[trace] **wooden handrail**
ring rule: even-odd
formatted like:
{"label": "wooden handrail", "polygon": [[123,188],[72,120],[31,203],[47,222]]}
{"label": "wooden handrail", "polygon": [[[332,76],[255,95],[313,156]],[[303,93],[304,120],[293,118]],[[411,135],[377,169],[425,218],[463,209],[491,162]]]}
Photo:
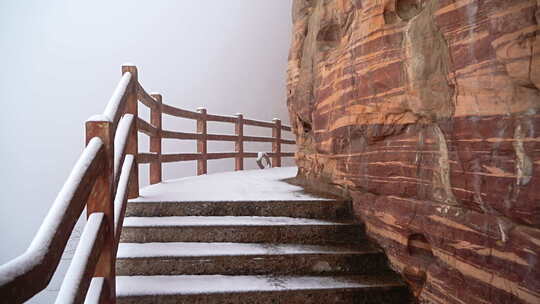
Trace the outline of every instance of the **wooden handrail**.
{"label": "wooden handrail", "polygon": [[85,246],[78,246],[66,275],[68,279],[61,287],[58,295],[55,304],[72,303],[82,303],[93,276],[98,262],[98,258],[105,242],[104,238],[106,226],[105,217],[104,213],[96,213],[90,215],[79,242]]}
{"label": "wooden handrail", "polygon": [[[235,170],[243,170],[245,158],[257,158],[258,152],[244,152],[244,142],[263,142],[272,143],[272,152],[268,153],[272,158],[275,166],[281,166],[281,157],[292,157],[294,153],[281,153],[281,144],[294,144],[296,141],[281,139],[281,131],[291,131],[289,126],[284,126],[277,120],[270,122],[246,119],[240,114],[233,116],[224,116],[207,113],[206,109],[201,108],[196,111],[180,109],[163,103],[161,94],[148,94],[139,83],[137,67],[125,64],[122,68],[122,76],[102,114],[92,116],[86,123],[86,146],[48,213],[34,240],[24,254],[5,264],[0,266],[0,303],[21,303],[29,299],[47,286],[57,268],[70,236],[81,213],[86,207],[88,220],[68,271],[67,278],[62,285],[56,303],[115,303],[115,262],[127,200],[139,196],[138,164],[150,163],[150,184],[162,182],[162,164],[181,161],[197,161],[197,174],[207,174],[207,160],[235,159]],[[196,120],[197,132],[193,133],[163,130],[162,121],[164,114],[182,118]],[[184,153],[162,154],[162,139],[197,140],[197,153]],[[233,123],[235,128],[234,134],[208,134],[208,122]],[[235,142],[235,152],[208,152],[208,141]],[[272,129],[272,137],[244,136],[245,125]],[[138,152],[138,132],[148,135],[150,139],[150,152]],[[138,116],[138,102],[150,108],[150,123]]]}
{"label": "wooden handrail", "polygon": [[137,84],[137,96],[139,101],[146,106],[151,109],[155,109],[157,106],[156,100],[149,94],[145,91],[143,87],[138,83]]}
{"label": "wooden handrail", "polygon": [[114,233],[117,240],[120,238],[126,205],[127,201],[130,182],[133,178],[132,172],[135,166],[135,159],[133,155],[127,155],[123,164],[118,184],[117,190],[115,194],[114,203]]}
{"label": "wooden handrail", "polygon": [[280,139],[281,144],[290,144],[295,145],[296,143],[296,141],[294,140]]}
{"label": "wooden handrail", "polygon": [[[280,155],[282,156],[280,157],[294,157],[296,153],[292,152],[282,152],[278,154],[276,153],[271,152],[266,154],[269,155],[267,156],[274,157]],[[256,158],[258,157],[258,153],[256,152],[246,152],[245,154],[244,152],[244,157],[249,158]]]}
{"label": "wooden handrail", "polygon": [[87,304],[97,304],[104,303],[109,297],[107,289],[105,287],[105,281],[103,277],[93,277],[89,286],[84,303]]}
{"label": "wooden handrail", "polygon": [[[163,104],[163,109],[162,113],[182,118],[191,119],[195,120],[200,119],[200,113],[193,111],[186,110],[174,107],[169,105]],[[206,114],[206,121],[236,123],[238,117],[230,116],[226,116],[211,114]],[[274,128],[275,124],[272,122],[262,121],[250,119],[244,119],[244,124],[247,125],[259,127]],[[151,102],[145,99],[144,103],[141,98],[141,102],[145,105],[151,108],[156,108],[155,99]],[[280,128],[284,131],[292,131],[291,127],[283,124]],[[151,98],[146,92],[143,94],[139,93],[140,96],[147,96],[143,98]]]}
{"label": "wooden handrail", "polygon": [[113,132],[114,132],[119,121],[125,111],[124,111],[128,94],[129,94],[131,84],[136,81],[136,75],[133,75],[130,71],[123,74],[121,79],[109,101],[103,113],[103,115],[107,118],[109,122],[112,122]]}
{"label": "wooden handrail", "polygon": [[[187,161],[201,160],[205,158],[202,153],[179,153],[175,154],[161,154],[161,161],[165,163]],[[241,156],[243,158],[254,158],[258,157],[258,152],[246,152],[242,153],[234,152],[215,152],[206,154],[206,159],[215,159],[236,158]],[[157,160],[157,154],[151,153],[140,153],[139,156],[138,163],[142,164],[156,162]],[[275,153],[271,152],[266,154],[270,155],[268,156],[275,157],[279,156],[284,157],[293,157],[295,153],[289,152]]]}
{"label": "wooden handrail", "polygon": [[206,138],[208,141],[230,141],[235,142],[238,140],[238,136],[236,135],[215,134],[214,134],[208,134],[207,133]]}
{"label": "wooden handrail", "polygon": [[[159,183],[162,179],[161,167],[163,163],[187,161],[197,161],[197,175],[207,174],[207,160],[212,159],[235,158],[235,170],[243,170],[243,158],[258,157],[252,153],[244,154],[244,142],[263,142],[272,143],[272,157],[274,166],[280,167],[282,157],[292,157],[295,153],[281,153],[281,144],[296,144],[294,140],[282,139],[282,131],[292,131],[290,126],[282,125],[280,120],[275,119],[271,122],[245,119],[241,113],[234,116],[227,116],[208,114],[206,109],[201,108],[196,111],[192,111],[181,109],[162,103],[161,95],[151,96],[139,85],[139,95],[143,104],[151,108],[152,123],[149,123],[139,118],[137,123],[139,132],[146,134],[150,137],[151,147],[151,153],[139,153],[137,157],[138,163],[150,163],[150,184]],[[171,115],[176,117],[197,120],[197,133],[163,130],[161,126],[161,118],[163,114]],[[197,140],[197,153],[161,154],[161,142],[163,138],[185,140]],[[235,143],[235,153],[208,153],[207,146],[208,141],[227,141]],[[207,129],[208,122],[216,122],[233,123],[235,127],[235,134],[208,134]],[[256,136],[244,136],[244,125],[267,128],[272,128],[272,137]]]}
{"label": "wooden handrail", "polygon": [[166,114],[173,116],[184,118],[193,119],[199,119],[200,115],[199,113],[186,110],[179,109],[165,104],[163,104],[163,113]]}
{"label": "wooden handrail", "polygon": [[31,244],[24,254],[5,264],[0,266],[0,303],[21,303],[29,299],[47,286],[51,279],[58,264],[73,229],[80,215],[84,209],[86,201],[90,195],[97,177],[103,169],[105,153],[103,143],[98,137],[91,140],[79,158],[66,182],[62,188]]}
{"label": "wooden handrail", "polygon": [[[138,119],[138,93],[140,86],[138,80],[138,69],[133,65],[122,65],[122,74],[128,73],[134,75],[132,83],[130,85],[127,104],[125,110],[125,114],[131,114],[135,123]],[[135,198],[139,196],[139,179],[138,166],[136,163],[131,171],[130,182],[128,192],[128,198]],[[125,151],[125,153],[131,154],[135,157],[138,153],[138,128],[132,127],[129,132],[129,137]],[[135,125],[136,123],[131,124]]]}
{"label": "wooden handrail", "polygon": [[139,117],[137,120],[137,126],[139,131],[146,134],[151,137],[156,137],[158,132],[158,129],[144,120]]}
{"label": "wooden handrail", "polygon": [[176,154],[163,154],[162,157],[162,161],[165,163],[173,162],[188,161],[198,160],[202,159],[200,153],[180,153]]}
{"label": "wooden handrail", "polygon": [[128,148],[130,136],[134,124],[133,121],[133,114],[125,114],[120,121],[117,129],[115,135],[114,148],[114,169],[116,182],[119,177],[118,174],[119,169],[124,160],[122,159],[125,157],[126,151]]}
{"label": "wooden handrail", "polygon": [[[162,138],[178,139],[187,140],[194,140],[201,139],[203,135],[196,133],[188,133],[171,131],[161,130]],[[239,137],[237,135],[215,134],[207,134],[205,138],[209,141],[237,141]],[[275,138],[271,137],[249,136],[243,136],[243,142],[266,142],[270,143],[275,142]],[[293,140],[280,139],[281,144],[295,144],[297,143]],[[143,128],[150,128],[144,125],[140,130],[141,132],[149,135],[157,130],[147,131]]]}
{"label": "wooden handrail", "polygon": [[[295,144],[295,140],[288,140],[281,137],[282,131],[291,131],[290,127],[281,124],[280,119],[275,119],[271,122],[246,119],[239,113],[236,117],[208,114],[206,109],[200,108],[195,112],[176,108],[161,102],[161,95],[157,97],[145,97],[152,98],[151,102],[147,100],[145,104],[152,104],[152,124],[140,119],[137,124],[139,131],[150,136],[151,146],[151,153],[140,153],[137,158],[139,163],[149,163],[151,167],[150,179],[152,184],[162,181],[161,168],[162,163],[189,161],[197,161],[197,175],[207,174],[207,161],[213,159],[235,158],[235,170],[243,170],[243,158],[257,157],[257,153],[244,153],[244,142],[263,142],[272,143],[272,162],[275,167],[281,167],[281,158],[294,156],[294,153],[281,153],[281,144]],[[163,130],[161,126],[161,114],[166,114],[197,121],[197,133],[192,133]],[[161,142],[162,138],[197,141],[197,153],[161,154]],[[207,129],[208,122],[217,122],[234,123],[235,129],[235,135],[221,134],[208,134]],[[235,143],[235,152],[207,153],[207,141],[227,141]],[[272,129],[272,137],[256,136],[244,136],[244,125],[268,128]],[[145,92],[138,95],[148,96]],[[158,103],[161,111],[158,111]]]}
{"label": "wooden handrail", "polygon": [[178,139],[187,140],[196,140],[201,138],[201,135],[196,133],[190,133],[178,132],[162,130],[161,135],[162,133],[162,138]]}
{"label": "wooden handrail", "polygon": [[245,125],[248,125],[262,127],[273,128],[274,126],[274,124],[270,122],[260,121],[249,119],[245,119],[244,122]]}
{"label": "wooden handrail", "polygon": [[[157,153],[153,153],[149,152],[151,153],[139,153],[137,156],[137,163],[142,164],[146,164],[150,163],[155,162],[158,160],[158,155]],[[163,155],[162,157],[164,157]]]}
{"label": "wooden handrail", "polygon": [[208,121],[221,122],[236,123],[237,119],[236,117],[223,116],[217,115],[212,115],[208,114],[206,117],[207,122]]}

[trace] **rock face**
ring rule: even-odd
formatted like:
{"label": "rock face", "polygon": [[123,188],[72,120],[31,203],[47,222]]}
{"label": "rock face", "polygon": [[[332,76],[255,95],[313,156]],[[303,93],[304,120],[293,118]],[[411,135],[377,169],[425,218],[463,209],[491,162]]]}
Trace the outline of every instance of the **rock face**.
{"label": "rock face", "polygon": [[413,288],[420,302],[431,303],[540,303],[540,39],[539,35],[540,1],[533,0],[295,0],[293,8],[294,31],[288,70],[288,105],[298,144],[297,161],[300,179],[319,185],[332,185],[353,196],[355,213],[365,222],[370,236],[384,248],[394,268],[402,274]]}

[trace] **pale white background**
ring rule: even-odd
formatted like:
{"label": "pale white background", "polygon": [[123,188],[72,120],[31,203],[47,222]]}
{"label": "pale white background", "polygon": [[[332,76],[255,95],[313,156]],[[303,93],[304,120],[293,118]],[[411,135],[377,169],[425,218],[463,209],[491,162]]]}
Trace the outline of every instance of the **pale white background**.
{"label": "pale white background", "polygon": [[[267,120],[277,117],[288,123],[285,94],[285,77],[290,34],[291,0],[160,0],[156,1],[128,0],[103,1],[33,0],[0,0],[0,156],[2,167],[0,171],[0,265],[20,254],[26,249],[83,147],[84,137],[83,122],[90,116],[101,112],[120,77],[120,65],[125,62],[134,62],[139,68],[140,81],[147,90],[163,93],[165,103],[187,109],[205,106],[210,113],[231,115],[242,111],[247,118]],[[175,178],[194,174],[194,163],[165,166],[164,178]],[[174,130],[194,131],[194,121],[181,122],[165,119],[164,126]],[[182,143],[167,141],[165,145],[166,152],[195,150],[193,142]],[[210,172],[230,170],[234,160],[212,161],[209,165]],[[49,303],[58,285],[54,283],[40,298],[33,299],[33,303]],[[230,133],[234,128],[220,124],[214,124],[208,127],[210,132]],[[232,151],[232,144],[210,144],[209,151]],[[250,151],[268,151],[269,145],[259,144],[246,147]],[[147,168],[141,165],[141,182],[147,184]],[[246,134],[271,135],[250,127]],[[141,137],[141,149],[148,149],[147,141]],[[247,160],[246,167],[255,168],[253,160]],[[147,111],[141,111],[142,117],[147,117]]]}

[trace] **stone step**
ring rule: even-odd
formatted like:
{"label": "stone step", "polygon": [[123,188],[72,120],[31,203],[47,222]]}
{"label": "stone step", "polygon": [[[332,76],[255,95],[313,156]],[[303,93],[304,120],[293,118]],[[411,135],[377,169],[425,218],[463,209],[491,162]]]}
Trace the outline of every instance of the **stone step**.
{"label": "stone step", "polygon": [[310,244],[355,243],[361,242],[364,235],[363,225],[358,224],[351,221],[333,221],[314,219],[283,217],[218,216],[214,217],[198,216],[176,216],[172,217],[125,217],[120,241],[132,243],[163,242],[225,242],[248,243],[291,243]]}
{"label": "stone step", "polygon": [[323,199],[313,200],[307,200],[278,201],[216,201],[212,202],[196,201],[158,202],[152,202],[132,200],[127,205],[126,216],[150,217],[155,216],[285,216],[303,218],[334,219],[350,219],[351,214],[350,209],[350,202],[342,200]]}
{"label": "stone step", "polygon": [[212,275],[182,275],[178,276],[117,276],[117,304],[136,304],[157,303],[161,304],[178,303],[243,303],[272,304],[281,303],[285,304],[304,303],[378,303],[409,303],[409,297],[407,287],[394,275],[366,276],[337,276],[333,277],[315,276],[234,276]]}
{"label": "stone step", "polygon": [[177,242],[173,243],[123,243],[119,245],[116,265],[118,275],[209,275],[213,274],[236,275],[261,275],[265,274],[284,275],[300,274],[305,275],[368,274],[379,273],[388,269],[385,256],[381,251],[368,243],[354,246],[342,246],[291,244],[220,243],[206,243]]}

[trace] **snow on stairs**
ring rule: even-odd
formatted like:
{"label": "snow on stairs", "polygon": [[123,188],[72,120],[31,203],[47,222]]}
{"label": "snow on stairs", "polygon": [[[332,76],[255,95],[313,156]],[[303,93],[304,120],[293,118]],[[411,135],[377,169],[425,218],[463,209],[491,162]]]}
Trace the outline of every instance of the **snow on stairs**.
{"label": "snow on stairs", "polygon": [[316,197],[302,192],[300,188],[283,182],[296,174],[296,168],[277,168],[267,170],[234,172],[187,178],[148,187],[141,191],[141,197],[128,203],[117,260],[117,303],[409,303],[409,291],[398,276],[389,270],[384,254],[364,238],[363,226],[352,220],[349,202],[328,198]]}

